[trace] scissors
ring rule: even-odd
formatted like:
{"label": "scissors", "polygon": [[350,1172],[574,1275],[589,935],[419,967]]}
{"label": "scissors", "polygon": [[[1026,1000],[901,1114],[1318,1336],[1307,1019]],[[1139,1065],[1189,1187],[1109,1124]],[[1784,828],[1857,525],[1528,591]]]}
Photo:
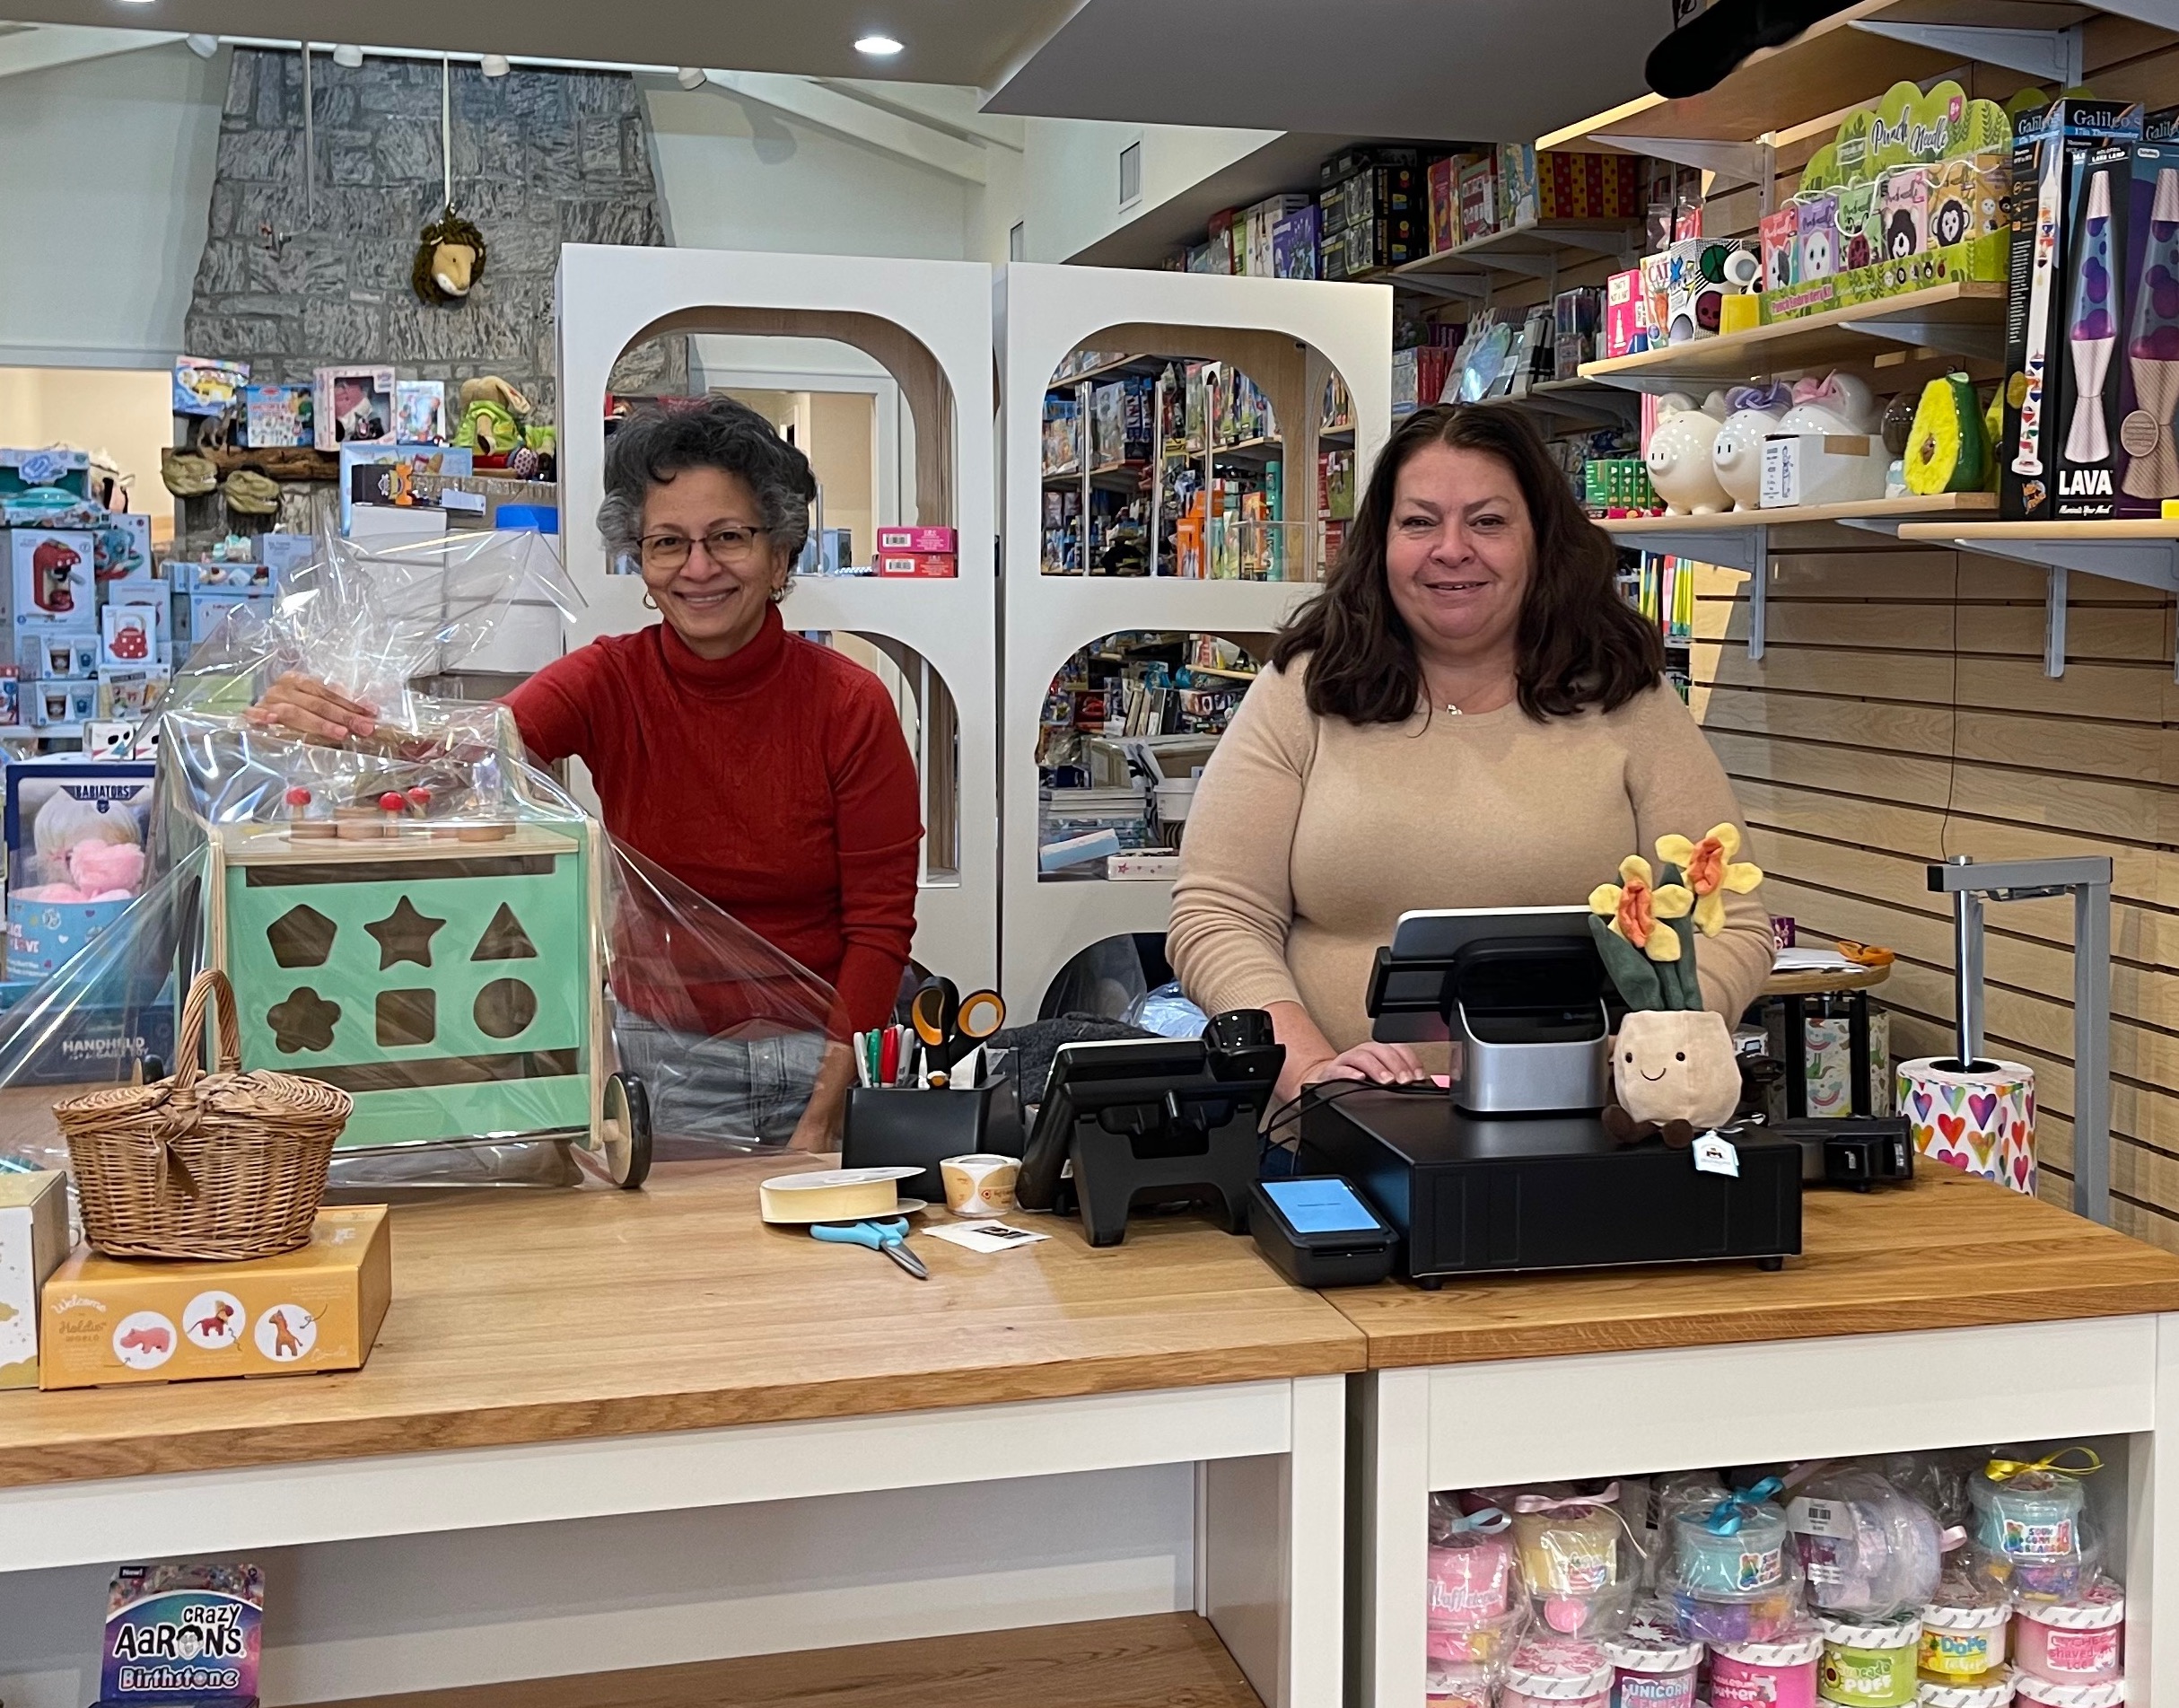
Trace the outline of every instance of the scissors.
{"label": "scissors", "polygon": [[[948,1073],[962,1054],[961,1043],[965,1039],[981,1043],[1004,1026],[1006,1009],[997,992],[984,988],[961,998],[952,980],[935,976],[918,988],[910,1008],[914,1030],[926,1048],[929,1073],[935,1076]],[[944,1079],[934,1079],[933,1083],[943,1084]]]}
{"label": "scissors", "polygon": [[811,1226],[812,1236],[822,1242],[859,1244],[880,1252],[918,1279],[929,1279],[929,1272],[923,1261],[905,1246],[908,1225],[905,1217],[886,1221],[862,1221],[841,1223],[816,1223]]}

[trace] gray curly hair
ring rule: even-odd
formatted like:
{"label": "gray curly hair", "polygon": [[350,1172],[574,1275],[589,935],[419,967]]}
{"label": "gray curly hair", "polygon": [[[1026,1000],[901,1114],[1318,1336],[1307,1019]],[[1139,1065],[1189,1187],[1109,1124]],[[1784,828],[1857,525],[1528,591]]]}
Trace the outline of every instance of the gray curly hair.
{"label": "gray curly hair", "polygon": [[609,560],[617,563],[637,553],[644,500],[652,486],[691,469],[714,468],[739,477],[750,486],[773,543],[786,551],[790,563],[800,556],[809,536],[809,509],[818,489],[806,455],[781,437],[763,416],[741,402],[722,396],[711,398],[694,407],[646,408],[623,421],[608,441],[604,476],[605,495],[597,521]]}

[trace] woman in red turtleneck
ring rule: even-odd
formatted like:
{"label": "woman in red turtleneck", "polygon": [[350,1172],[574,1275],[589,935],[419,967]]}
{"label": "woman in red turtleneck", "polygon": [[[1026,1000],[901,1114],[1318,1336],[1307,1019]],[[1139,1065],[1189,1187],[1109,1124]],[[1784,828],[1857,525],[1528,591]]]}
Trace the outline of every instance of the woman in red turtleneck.
{"label": "woman in red turtleneck", "polygon": [[[877,678],[838,653],[785,632],[776,608],[805,540],[815,486],[806,458],[746,405],[717,398],[699,408],[634,416],[608,442],[600,531],[613,557],[634,556],[663,621],[634,634],[601,639],[546,667],[506,699],[529,748],[540,763],[577,756],[591,772],[608,830],[836,987],[839,1026],[868,1029],[890,1017],[913,933],[921,828],[914,768],[891,699]],[[744,1038],[688,1031],[623,1006],[614,1025],[623,1063],[647,1081],[660,1135],[830,1148],[853,1070],[846,1047],[812,1033]],[[306,734],[335,740],[372,732],[372,713],[318,682],[289,675],[268,690],[257,714]]]}

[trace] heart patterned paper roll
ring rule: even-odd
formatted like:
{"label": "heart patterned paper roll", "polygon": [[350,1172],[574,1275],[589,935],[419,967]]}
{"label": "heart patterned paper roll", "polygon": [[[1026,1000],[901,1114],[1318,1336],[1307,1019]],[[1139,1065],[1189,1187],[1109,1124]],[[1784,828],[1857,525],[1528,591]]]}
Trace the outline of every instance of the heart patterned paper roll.
{"label": "heart patterned paper roll", "polygon": [[1919,1058],[1901,1063],[1897,1075],[1897,1113],[1908,1118],[1917,1152],[1929,1160],[2000,1182],[2026,1196],[2035,1196],[2037,1181],[2035,1140],[2035,1085],[2033,1070],[2022,1064],[2000,1061],[1985,1063],[1979,1070],[1963,1071],[1956,1063],[1936,1058]]}

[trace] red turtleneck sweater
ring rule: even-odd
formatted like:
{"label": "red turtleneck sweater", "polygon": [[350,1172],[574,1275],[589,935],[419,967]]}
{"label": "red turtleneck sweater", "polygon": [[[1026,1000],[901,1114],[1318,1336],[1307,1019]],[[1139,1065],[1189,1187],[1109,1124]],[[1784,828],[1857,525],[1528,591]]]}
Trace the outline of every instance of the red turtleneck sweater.
{"label": "red turtleneck sweater", "polygon": [[[529,748],[543,762],[578,756],[591,771],[608,831],[836,989],[846,1026],[868,1029],[889,1017],[914,933],[921,831],[917,776],[892,702],[875,676],[834,651],[787,633],[774,608],[749,644],[722,661],[698,658],[667,625],[596,641],[542,670],[506,698]],[[671,953],[688,985],[713,985],[731,945],[713,944]],[[749,1016],[722,990],[696,998],[697,1018],[712,1031]]]}

